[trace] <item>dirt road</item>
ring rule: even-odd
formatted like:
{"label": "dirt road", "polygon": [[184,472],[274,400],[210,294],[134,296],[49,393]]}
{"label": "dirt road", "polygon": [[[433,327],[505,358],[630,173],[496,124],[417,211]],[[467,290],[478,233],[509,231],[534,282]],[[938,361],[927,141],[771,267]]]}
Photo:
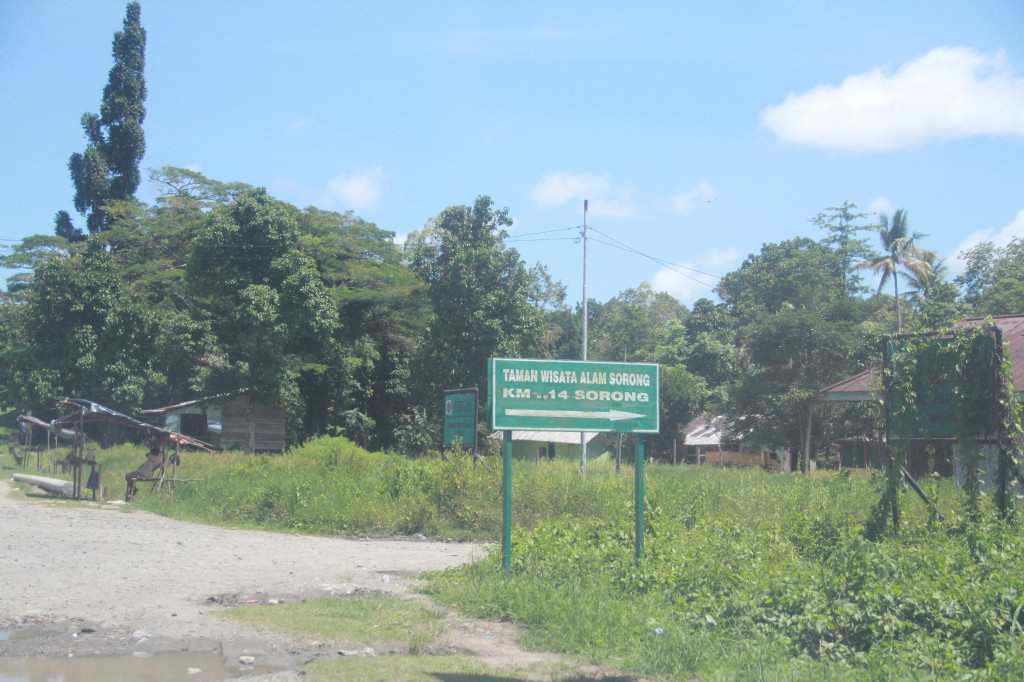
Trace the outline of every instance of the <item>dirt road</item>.
{"label": "dirt road", "polygon": [[[10,482],[0,479],[0,629],[29,626],[61,632],[61,638],[0,641],[0,656],[27,655],[107,654],[140,650],[172,650],[179,647],[222,646],[227,657],[244,652],[257,653],[266,664],[295,665],[310,658],[318,643],[298,642],[241,629],[231,621],[210,613],[233,603],[268,603],[343,594],[365,589],[401,593],[407,590],[415,573],[462,564],[480,555],[481,548],[475,544],[385,539],[369,540],[304,536],[203,526],[109,505],[95,506],[21,499],[10,496]],[[86,632],[69,640],[67,631]]]}

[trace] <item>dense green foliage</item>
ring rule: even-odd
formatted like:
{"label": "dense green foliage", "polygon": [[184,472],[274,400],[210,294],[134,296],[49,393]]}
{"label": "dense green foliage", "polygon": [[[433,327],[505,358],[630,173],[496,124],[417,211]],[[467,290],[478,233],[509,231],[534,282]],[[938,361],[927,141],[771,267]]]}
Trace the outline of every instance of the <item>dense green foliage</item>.
{"label": "dense green foliage", "polygon": [[[291,530],[317,534],[355,533],[372,535],[419,534],[460,539],[490,539],[498,536],[501,524],[499,467],[475,464],[467,452],[451,452],[448,462],[435,458],[411,459],[397,455],[371,453],[342,438],[320,438],[284,455],[252,457],[230,452],[213,457],[203,454],[186,454],[183,469],[188,477],[202,480],[179,485],[172,500],[143,486],[135,504],[170,516],[223,525]],[[532,528],[548,516],[570,512],[580,518],[612,516],[620,508],[632,488],[631,478],[606,471],[590,474],[587,486],[580,487],[571,463],[554,461],[515,467],[514,479],[516,523]],[[104,477],[116,497],[124,473],[137,467],[140,456],[136,450],[132,457],[122,454],[104,460]]]}
{"label": "dense green foliage", "polygon": [[[503,239],[510,215],[482,195],[472,206],[449,206],[399,249],[390,233],[353,215],[292,206],[242,183],[223,183],[189,170],[168,167],[150,173],[161,193],[153,206],[127,200],[108,206],[109,228],[83,241],[36,234],[10,250],[3,264],[20,269],[0,303],[0,395],[7,404],[45,416],[60,397],[85,396],[126,412],[245,389],[263,402],[287,407],[290,445],[321,435],[345,435],[364,445],[420,455],[438,446],[439,392],[456,385],[482,387],[487,357],[502,355],[572,359],[579,350],[579,314],[564,303],[564,286],[552,281],[541,264],[529,269]],[[697,413],[756,415],[749,442],[801,451],[804,465],[834,437],[868,433],[877,426],[861,408],[821,408],[821,387],[879,361],[880,336],[894,331],[899,323],[885,296],[863,297],[856,276],[844,266],[864,254],[851,204],[815,220],[831,234],[819,243],[805,237],[764,245],[715,288],[723,303],[700,298],[691,309],[645,283],[590,307],[591,359],[654,362],[662,364],[662,431],[647,444],[652,457],[668,458],[686,423]],[[945,326],[970,310],[936,262],[910,280],[906,329]],[[968,284],[977,293],[1011,286],[972,257]],[[1001,258],[999,272],[1013,274],[1011,248]]]}
{"label": "dense green foliage", "polygon": [[644,676],[668,679],[1015,679],[1024,674],[1021,652],[1024,623],[1024,539],[1019,528],[995,523],[989,508],[975,524],[966,525],[962,494],[949,484],[939,485],[943,524],[915,499],[904,499],[904,532],[901,538],[869,543],[861,532],[881,483],[842,474],[811,478],[775,476],[759,471],[653,467],[648,470],[646,557],[636,563],[629,515],[554,518],[514,535],[511,579],[502,578],[497,551],[482,562],[434,576],[429,593],[479,617],[508,619],[528,626],[528,643],[595,661],[613,661]]}
{"label": "dense green foliage", "polygon": [[[492,357],[529,357],[535,354],[540,341],[542,312],[529,301],[535,281],[515,250],[503,244],[512,221],[507,208],[494,211],[490,197],[481,196],[472,206],[448,207],[422,230],[409,235],[405,249],[411,269],[426,283],[434,315],[424,332],[423,351],[416,372],[424,395],[442,396],[445,389],[485,386],[487,360]],[[426,406],[430,413],[440,416],[441,400],[434,400]]]}
{"label": "dense green foliage", "polygon": [[748,417],[749,425],[756,429],[756,439],[765,444],[787,443],[802,454],[803,470],[808,470],[815,430],[821,440],[827,442],[828,430],[815,425],[814,418],[824,400],[819,390],[871,362],[874,336],[866,324],[875,308],[874,301],[850,296],[849,272],[843,268],[842,253],[833,251],[828,245],[802,237],[777,244],[765,244],[759,254],[751,254],[739,269],[726,275],[716,288],[727,310],[741,326],[738,334],[748,365],[728,395],[731,414]]}
{"label": "dense green foliage", "polygon": [[[344,435],[365,446],[420,456],[439,446],[442,390],[476,386],[483,396],[487,358],[496,356],[578,359],[581,355],[581,305],[566,304],[564,284],[552,280],[543,264],[527,265],[507,242],[512,213],[481,194],[471,204],[443,207],[417,231],[407,224],[380,228],[352,214],[292,206],[244,183],[219,181],[172,165],[149,172],[159,195],[151,206],[135,200],[144,148],[146,35],[138,2],[130,2],[113,43],[113,63],[98,113],[83,116],[88,148],[71,159],[75,208],[87,217],[88,236],[75,227],[67,210],[56,213],[54,235],[35,234],[4,250],[0,265],[19,270],[0,294],[0,403],[52,419],[55,402],[66,396],[90,398],[126,413],[239,391],[249,391],[259,402],[287,409],[290,446],[322,435]],[[1024,267],[1018,240],[1003,248],[984,242],[966,251],[967,270],[954,282],[946,281],[943,263],[921,248],[902,208],[876,225],[846,201],[810,219],[825,235],[819,242],[805,236],[762,245],[713,289],[722,303],[700,298],[691,309],[643,281],[603,302],[588,301],[589,359],[652,362],[662,365],[660,433],[648,441],[649,455],[666,460],[695,414],[730,414],[751,443],[800,451],[804,468],[836,437],[869,434],[878,427],[862,408],[821,409],[821,387],[880,361],[880,338],[895,331],[943,328],[966,314],[1024,311]],[[878,294],[868,298],[857,266],[880,274]],[[868,235],[878,235],[883,254],[872,251]],[[410,233],[403,248],[393,242],[397,231]],[[882,294],[892,280],[894,297]]]}
{"label": "dense green foliage", "polygon": [[995,315],[1016,313],[1024,309],[1024,240],[1015,237],[1007,246],[1000,247],[991,242],[981,242],[962,253],[966,263],[965,271],[955,279],[962,288],[964,301],[983,313]]}

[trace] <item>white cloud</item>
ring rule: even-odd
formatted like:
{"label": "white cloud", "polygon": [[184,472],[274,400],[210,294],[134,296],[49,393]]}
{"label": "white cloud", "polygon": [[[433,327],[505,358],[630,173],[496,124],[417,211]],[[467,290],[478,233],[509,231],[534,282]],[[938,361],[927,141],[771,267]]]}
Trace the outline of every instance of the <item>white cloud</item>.
{"label": "white cloud", "polygon": [[315,119],[311,117],[301,117],[291,121],[288,126],[288,129],[291,134],[295,134],[300,133],[315,122]]}
{"label": "white cloud", "polygon": [[820,85],[803,94],[790,94],[781,105],[767,107],[762,113],[762,122],[784,142],[812,146],[860,151],[885,151],[914,146],[934,138],[955,138],[982,135],[1024,136],[1024,79],[1016,76],[1003,53],[984,54],[967,47],[940,47],[898,68],[894,73],[888,68],[876,68],[864,73],[846,77],[840,86]]}
{"label": "white cloud", "polygon": [[361,172],[351,173],[339,173],[330,181],[328,186],[331,197],[343,203],[345,207],[357,210],[365,210],[374,208],[381,197],[383,184],[387,176],[381,166],[374,166]]}
{"label": "white cloud", "polygon": [[872,198],[868,205],[868,212],[872,214],[881,215],[890,215],[895,212],[896,208],[891,199],[885,196]]}
{"label": "white cloud", "polygon": [[531,199],[541,208],[560,206],[573,201],[580,202],[582,207],[582,200],[589,200],[589,213],[595,216],[621,219],[635,216],[636,212],[632,188],[615,186],[608,175],[597,175],[589,173],[578,174],[566,171],[558,171],[543,176],[530,192]]}
{"label": "white cloud", "polygon": [[1014,238],[1024,238],[1024,209],[1021,209],[1011,221],[1011,222],[993,234],[993,230],[979,230],[967,236],[955,249],[950,259],[952,262],[950,266],[952,270],[961,271],[967,263],[959,256],[962,252],[975,246],[982,242],[990,241],[999,247],[1007,246]]}
{"label": "white cloud", "polygon": [[614,199],[598,198],[589,202],[589,214],[597,217],[602,217],[616,219],[627,219],[636,216],[637,212],[631,197],[631,193],[626,190],[618,200]]}
{"label": "white cloud", "polygon": [[546,174],[532,189],[530,195],[532,200],[540,207],[560,206],[570,201],[588,199],[592,196],[597,196],[608,192],[611,186],[610,178],[606,175],[602,176],[591,174],[576,174],[566,171]]}
{"label": "white cloud", "polygon": [[717,196],[717,192],[713,186],[707,182],[702,182],[689,190],[673,195],[671,200],[673,208],[677,213],[683,214],[687,214],[691,212],[696,208],[705,203],[709,203],[715,200]]}
{"label": "white cloud", "polygon": [[202,165],[199,161],[186,165],[184,168],[193,172],[202,173]]}
{"label": "white cloud", "polygon": [[684,303],[689,304],[702,297],[713,298],[712,288],[717,284],[719,274],[729,270],[740,261],[742,254],[738,249],[716,249],[702,255],[697,264],[687,261],[664,267],[657,272],[651,280],[651,285],[654,290],[668,293]]}

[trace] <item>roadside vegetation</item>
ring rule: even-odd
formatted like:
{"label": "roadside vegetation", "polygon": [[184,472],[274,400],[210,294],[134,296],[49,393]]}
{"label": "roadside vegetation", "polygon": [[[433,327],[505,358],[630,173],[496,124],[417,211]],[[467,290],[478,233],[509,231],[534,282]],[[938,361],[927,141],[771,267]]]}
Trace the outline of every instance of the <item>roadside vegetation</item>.
{"label": "roadside vegetation", "polygon": [[861,535],[868,509],[877,498],[880,482],[833,473],[811,478],[771,475],[756,471],[653,469],[650,478],[646,557],[635,563],[629,514],[597,519],[554,518],[531,530],[516,533],[511,578],[503,578],[496,553],[479,563],[433,576],[429,592],[477,617],[510,619],[528,626],[527,644],[592,660],[614,661],[644,676],[673,679],[1020,679],[1024,673],[1021,649],[1024,541],[1019,530],[987,518],[971,525],[964,520],[959,491],[948,485],[939,485],[945,522],[938,522],[915,497],[903,499],[907,519],[900,536],[868,541]]}
{"label": "roadside vegetation", "polygon": [[[659,465],[648,466],[645,557],[634,560],[631,474],[594,465],[582,480],[574,462],[514,462],[514,542],[511,577],[503,577],[497,549],[479,563],[430,576],[427,591],[435,599],[474,617],[512,621],[527,626],[525,645],[659,679],[1013,679],[1024,677],[1024,539],[1017,520],[1000,521],[991,500],[984,497],[973,519],[965,494],[949,480],[933,479],[924,482],[937,506],[932,510],[911,494],[900,497],[903,521],[898,537],[888,532],[866,540],[865,527],[885,488],[884,476],[848,471],[796,477],[748,470]],[[135,504],[163,514],[206,523],[324,534],[421,534],[460,539],[497,540],[500,527],[500,478],[462,453],[444,461],[370,453],[342,439],[322,439],[279,456],[188,454],[179,475],[202,480],[178,484],[174,500],[143,485]],[[129,471],[140,453],[126,450],[105,460],[105,472]]]}
{"label": "roadside vegetation", "polygon": [[[492,540],[499,537],[501,525],[501,478],[495,460],[490,457],[490,471],[464,451],[449,452],[448,462],[436,457],[412,459],[399,455],[371,453],[342,438],[321,438],[281,455],[248,456],[238,452],[217,454],[185,453],[178,477],[199,480],[177,483],[173,498],[156,491],[154,483],[142,483],[133,505],[169,516],[202,523],[327,535],[344,534],[382,536],[415,534],[458,540]],[[615,475],[613,469],[593,466],[586,482],[581,487],[577,467],[569,461],[518,464],[514,471],[514,513],[517,525],[533,528],[546,518],[566,514],[581,518],[608,518],[624,508],[632,490],[632,477]],[[123,497],[123,474],[135,468],[143,456],[138,448],[114,448],[99,455],[104,463],[104,483],[111,498]]]}

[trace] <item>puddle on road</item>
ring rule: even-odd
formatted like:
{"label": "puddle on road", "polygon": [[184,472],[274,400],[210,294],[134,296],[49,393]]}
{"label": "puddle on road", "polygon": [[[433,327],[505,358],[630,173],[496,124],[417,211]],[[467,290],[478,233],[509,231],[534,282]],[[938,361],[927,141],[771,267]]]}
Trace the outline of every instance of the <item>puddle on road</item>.
{"label": "puddle on road", "polygon": [[113,656],[79,656],[71,658],[0,658],[0,682],[95,682],[100,681],[115,682],[212,682],[239,677],[244,674],[257,674],[273,672],[281,668],[255,665],[232,668],[227,666],[221,654],[212,652],[167,652],[151,654],[133,654]]}

